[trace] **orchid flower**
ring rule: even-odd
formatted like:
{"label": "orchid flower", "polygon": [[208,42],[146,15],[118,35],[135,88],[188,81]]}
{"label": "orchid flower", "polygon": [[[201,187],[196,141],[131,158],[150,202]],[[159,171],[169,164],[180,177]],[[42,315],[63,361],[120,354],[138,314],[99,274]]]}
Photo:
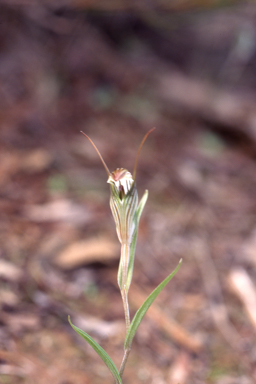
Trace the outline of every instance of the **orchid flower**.
{"label": "orchid flower", "polygon": [[139,154],[142,147],[147,137],[155,129],[153,128],[144,136],[137,153],[133,174],[133,175],[127,170],[123,168],[118,168],[111,173],[110,172],[106,164],[99,151],[91,139],[83,132],[82,133],[91,143],[97,152],[107,173],[108,177],[107,183],[110,183],[110,206],[115,223],[118,238],[121,244],[121,254],[118,272],[118,282],[120,289],[123,302],[127,329],[130,327],[130,319],[128,301],[128,291],[131,283],[133,270],[135,250],[137,237],[139,220],[148,196],[148,191],[146,190],[139,204],[138,203],[138,195],[135,182],[137,165]]}

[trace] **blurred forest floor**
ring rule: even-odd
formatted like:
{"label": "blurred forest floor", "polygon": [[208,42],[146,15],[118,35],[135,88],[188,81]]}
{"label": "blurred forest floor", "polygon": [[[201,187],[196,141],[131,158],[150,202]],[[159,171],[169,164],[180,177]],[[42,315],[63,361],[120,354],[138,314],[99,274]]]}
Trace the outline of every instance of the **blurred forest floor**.
{"label": "blurred forest floor", "polygon": [[171,384],[252,384],[256,382],[256,250],[256,7],[254,3],[208,1],[200,8],[201,1],[147,2],[139,7],[137,3],[95,1],[95,5],[86,1],[24,2],[13,1],[0,4],[0,307],[0,382],[4,384],[97,384],[113,382],[109,372],[92,348],[76,335],[68,323],[68,314],[76,325],[92,335],[107,351],[118,367],[121,361],[125,331],[122,304],[116,280],[120,249],[109,207],[109,190],[105,171],[94,149],[79,131],[87,133],[99,148],[110,170],[120,167],[133,169],[137,149],[145,133],[153,127],[157,128],[149,137],[140,155],[137,174],[137,185],[140,196],[148,188],[149,198],[141,220],[130,301],[133,314],[150,291],[173,270],[181,257],[184,261],[178,273],[161,294],[139,328],[124,376],[124,383]]}

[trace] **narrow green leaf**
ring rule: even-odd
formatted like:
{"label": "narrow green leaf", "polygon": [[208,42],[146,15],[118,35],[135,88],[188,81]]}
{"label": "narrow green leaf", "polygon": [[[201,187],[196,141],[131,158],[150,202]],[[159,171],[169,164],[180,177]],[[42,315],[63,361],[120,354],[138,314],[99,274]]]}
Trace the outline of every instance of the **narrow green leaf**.
{"label": "narrow green leaf", "polygon": [[130,254],[128,267],[127,278],[127,285],[128,289],[129,289],[132,279],[134,264],[135,252],[137,239],[139,223],[140,218],[148,197],[148,192],[149,191],[145,190],[143,197],[142,197],[138,206],[136,212],[134,219],[135,223],[135,228],[133,237],[132,242],[130,248]]}
{"label": "narrow green leaf", "polygon": [[132,242],[130,246],[130,253],[128,266],[127,277],[127,289],[129,290],[130,285],[132,280],[133,271],[135,254],[136,245],[138,232],[138,222],[136,212],[135,214],[134,220],[135,222],[135,228],[133,237]]}
{"label": "narrow green leaf", "polygon": [[139,223],[140,218],[143,210],[147,201],[148,197],[148,190],[145,190],[143,197],[141,199],[136,212],[137,214],[137,222]]}
{"label": "narrow green leaf", "polygon": [[117,384],[122,384],[122,380],[120,376],[117,368],[112,360],[103,348],[96,342],[85,332],[80,329],[71,323],[70,316],[68,316],[68,320],[72,328],[82,337],[88,342],[101,358],[107,366],[111,372]]}
{"label": "narrow green leaf", "polygon": [[164,280],[162,281],[148,297],[142,305],[137,311],[135,315],[127,332],[126,339],[125,338],[124,348],[126,349],[131,347],[132,341],[137,330],[144,316],[151,305],[158,295],[162,290],[168,283],[177,272],[182,262],[182,258],[174,271]]}

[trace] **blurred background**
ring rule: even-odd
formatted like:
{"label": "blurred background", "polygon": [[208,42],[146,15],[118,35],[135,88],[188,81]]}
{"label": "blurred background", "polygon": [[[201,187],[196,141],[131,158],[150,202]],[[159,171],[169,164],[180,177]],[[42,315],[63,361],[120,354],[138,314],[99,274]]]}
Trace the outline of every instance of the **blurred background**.
{"label": "blurred background", "polygon": [[81,129],[94,140],[111,171],[118,167],[133,170],[137,150],[144,134],[153,127],[157,127],[144,144],[138,163],[137,186],[140,197],[148,188],[149,198],[141,219],[133,280],[129,296],[133,315],[147,296],[175,267],[181,257],[184,261],[178,273],[161,294],[139,328],[124,376],[124,383],[171,384],[252,384],[256,382],[256,270],[256,32],[256,6],[254,2],[205,0],[155,0],[142,2],[118,0],[83,0],[29,1],[7,0],[0,3],[0,338],[0,382],[4,384],[99,384],[113,382],[108,370],[90,346],[76,335],[68,323],[67,316],[105,348],[116,364],[120,366],[125,333],[123,308],[116,280],[120,249],[109,205],[109,190],[106,173],[93,147],[80,133]]}

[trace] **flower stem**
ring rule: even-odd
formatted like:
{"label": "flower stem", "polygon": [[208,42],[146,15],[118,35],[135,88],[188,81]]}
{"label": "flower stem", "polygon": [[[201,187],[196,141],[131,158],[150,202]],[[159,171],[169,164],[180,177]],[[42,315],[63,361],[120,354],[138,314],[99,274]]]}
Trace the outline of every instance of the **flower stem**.
{"label": "flower stem", "polygon": [[130,347],[126,349],[124,354],[122,362],[120,368],[119,373],[121,377],[122,377],[125,367],[127,360],[131,349]]}
{"label": "flower stem", "polygon": [[122,279],[120,287],[121,295],[123,303],[125,317],[126,325],[126,331],[127,331],[130,325],[130,317],[129,308],[128,297],[127,276],[128,266],[129,262],[130,250],[130,246],[127,244],[123,243],[121,247],[121,253],[122,273]]}
{"label": "flower stem", "polygon": [[[127,278],[127,274],[129,261],[130,253],[130,246],[124,243],[123,243],[121,247],[121,252],[122,274],[122,280],[120,288],[123,304],[125,317],[126,327],[126,332],[127,332],[130,326],[130,313],[129,308],[128,295]],[[126,349],[125,348],[123,359],[120,368],[119,373],[121,377],[122,377],[125,367],[131,348],[130,347]]]}
{"label": "flower stem", "polygon": [[126,327],[126,332],[129,328],[130,324],[130,314],[129,310],[128,295],[126,291],[125,290],[121,290],[121,294],[123,303],[125,317]]}

